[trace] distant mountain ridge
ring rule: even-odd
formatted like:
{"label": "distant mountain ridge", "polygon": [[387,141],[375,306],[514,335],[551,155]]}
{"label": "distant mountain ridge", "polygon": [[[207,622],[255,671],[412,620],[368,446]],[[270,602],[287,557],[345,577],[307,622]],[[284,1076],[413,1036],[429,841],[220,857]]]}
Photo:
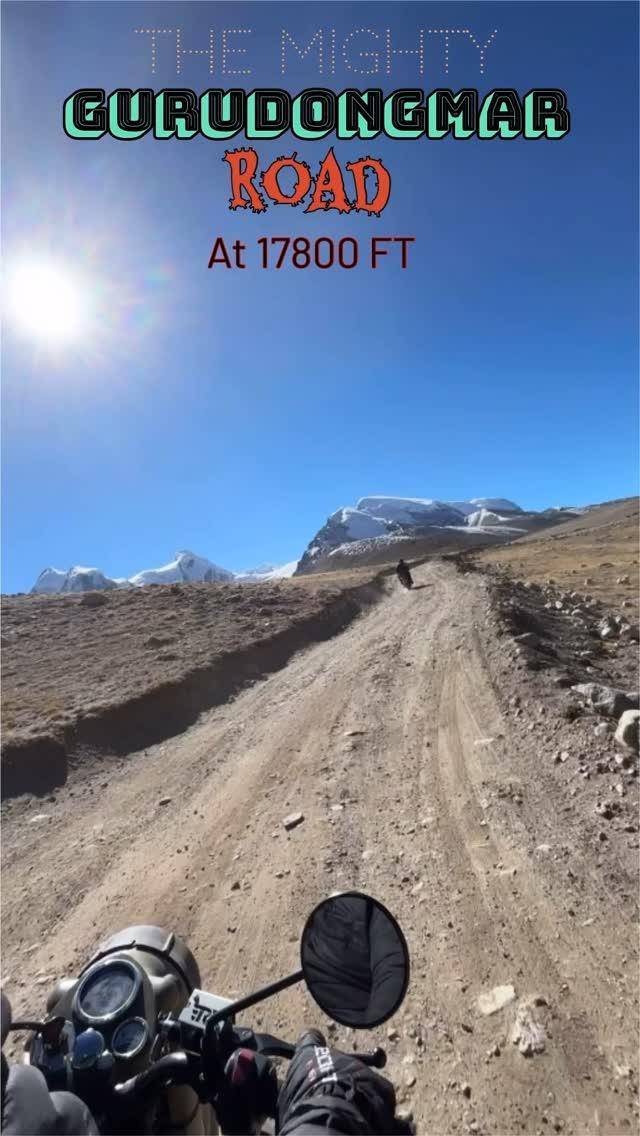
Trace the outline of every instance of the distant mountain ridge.
{"label": "distant mountain ridge", "polygon": [[263,565],[256,569],[240,573],[235,573],[223,568],[204,557],[199,556],[188,550],[178,551],[173,560],[158,568],[143,570],[128,578],[109,578],[97,568],[76,566],[66,571],[49,567],[40,573],[31,591],[35,594],[64,594],[138,587],[149,585],[198,582],[224,582],[239,581],[248,583],[289,577],[294,574],[298,561],[293,561],[281,566]]}
{"label": "distant mountain ridge", "polygon": [[528,528],[519,526],[519,517],[526,516],[520,506],[507,498],[475,498],[468,501],[446,502],[428,498],[405,498],[380,495],[360,498],[354,507],[342,507],[334,512],[311,540],[300,561],[297,572],[302,573],[315,569],[317,564],[341,551],[347,551],[354,556],[360,551],[364,557],[376,547],[375,542],[380,546],[423,534],[432,534],[438,530],[462,530],[465,534],[477,537],[482,530],[488,533],[497,531],[518,535],[527,532]]}
{"label": "distant mountain ridge", "polygon": [[427,498],[373,495],[360,498],[354,506],[344,506],[334,511],[309,543],[300,560],[277,566],[267,564],[242,572],[232,572],[188,550],[179,551],[170,562],[158,568],[146,569],[126,578],[109,578],[97,568],[77,566],[66,571],[50,567],[41,572],[32,589],[33,593],[71,593],[173,583],[237,581],[247,583],[281,579],[305,572],[337,567],[345,557],[352,563],[378,562],[385,548],[390,555],[394,545],[424,538],[436,552],[439,543],[454,541],[457,547],[469,543],[477,547],[480,541],[502,542],[522,536],[536,528],[576,516],[586,510],[557,507],[540,512],[524,511],[518,504],[505,497],[483,497],[451,502]]}

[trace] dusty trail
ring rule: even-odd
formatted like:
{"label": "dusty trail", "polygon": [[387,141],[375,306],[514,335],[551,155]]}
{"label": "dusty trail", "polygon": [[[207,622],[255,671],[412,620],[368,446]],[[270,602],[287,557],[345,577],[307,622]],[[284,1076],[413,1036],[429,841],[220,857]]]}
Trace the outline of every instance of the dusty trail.
{"label": "dusty trail", "polygon": [[[543,840],[556,840],[579,859],[582,847],[579,818],[567,811],[558,783],[540,765],[532,734],[512,736],[497,701],[482,641],[486,607],[482,583],[433,563],[416,574],[425,587],[411,594],[397,590],[337,638],[298,655],[284,670],[203,719],[183,736],[136,756],[38,806],[52,821],[32,824],[16,809],[3,827],[3,972],[19,1010],[37,1009],[48,984],[33,987],[35,978],[72,972],[107,933],[131,922],[168,922],[188,940],[200,963],[205,986],[227,995],[239,994],[296,966],[299,930],[313,903],[340,885],[362,887],[384,900],[405,926],[414,971],[407,1002],[394,1023],[400,1038],[335,1029],[332,1038],[343,1047],[385,1045],[400,1097],[413,1108],[420,1132],[527,1132],[620,1133],[636,1130],[629,1087],[615,1067],[636,1065],[635,932],[619,896],[605,888],[598,871],[584,864],[579,919],[571,915],[562,878],[535,849]],[[519,997],[541,996],[547,1001],[547,1049],[533,1058],[523,1057],[509,1039],[515,1005],[489,1018],[477,1014],[477,994],[500,983],[513,983]],[[327,1024],[301,988],[282,994],[253,1013],[250,1022],[292,1038],[305,1026]],[[287,835],[280,822],[294,808],[304,812],[305,823]]]}

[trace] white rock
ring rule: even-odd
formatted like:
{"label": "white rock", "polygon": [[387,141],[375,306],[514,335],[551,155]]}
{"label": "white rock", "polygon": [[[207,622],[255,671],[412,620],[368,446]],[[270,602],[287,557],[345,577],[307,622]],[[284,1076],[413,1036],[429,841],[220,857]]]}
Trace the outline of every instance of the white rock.
{"label": "white rock", "polygon": [[536,1011],[537,1006],[546,1006],[546,1001],[538,996],[520,1001],[516,1013],[516,1017],[511,1034],[512,1041],[523,1055],[530,1056],[544,1051],[546,1042],[546,1035],[544,1025]]}
{"label": "white rock", "polygon": [[294,812],[285,817],[282,823],[285,829],[288,831],[292,830],[303,822],[305,818],[302,812]]}
{"label": "white rock", "polygon": [[29,823],[33,824],[38,823],[49,820],[50,818],[49,814],[37,814],[29,819]]}
{"label": "white rock", "polygon": [[606,640],[615,637],[618,633],[618,626],[615,620],[611,616],[607,616],[602,620],[598,626],[599,635],[601,639]]}
{"label": "white rock", "polygon": [[481,1013],[486,1016],[496,1013],[515,1000],[516,994],[513,985],[501,985],[495,987],[489,992],[482,993],[478,996],[477,1003],[478,1008]]}
{"label": "white rock", "polygon": [[629,749],[638,752],[640,745],[639,739],[640,727],[640,710],[632,710],[625,710],[619,720],[615,735],[615,740]]}

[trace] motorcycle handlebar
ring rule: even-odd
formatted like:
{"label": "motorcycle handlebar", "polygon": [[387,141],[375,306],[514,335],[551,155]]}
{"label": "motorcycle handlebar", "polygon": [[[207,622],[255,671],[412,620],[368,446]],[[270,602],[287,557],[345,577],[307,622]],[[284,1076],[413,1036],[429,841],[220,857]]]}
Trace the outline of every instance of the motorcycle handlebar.
{"label": "motorcycle handlebar", "polygon": [[114,1092],[118,1098],[124,1099],[142,1095],[164,1082],[174,1084],[187,1084],[191,1082],[193,1069],[187,1054],[181,1050],[162,1057],[146,1070],[125,1081],[114,1085]]}
{"label": "motorcycle handlebar", "polygon": [[[192,1059],[183,1051],[176,1051],[161,1058],[149,1068],[124,1082],[118,1083],[114,1086],[115,1095],[122,1100],[144,1095],[164,1082],[174,1084],[191,1084],[196,1078]],[[290,1059],[294,1056],[295,1046],[269,1034],[253,1034],[256,1052],[266,1056],[279,1057]],[[353,1054],[356,1059],[362,1061],[365,1065],[381,1069],[386,1066],[387,1058],[385,1050],[379,1047],[372,1051]],[[248,1045],[246,1037],[241,1044]],[[253,1044],[247,1048],[254,1048]]]}
{"label": "motorcycle handlebar", "polygon": [[[290,1059],[294,1056],[295,1046],[270,1035],[264,1034],[254,1034],[257,1052],[267,1056],[282,1057]],[[385,1050],[379,1047],[370,1052],[354,1053],[352,1056],[366,1065],[380,1069],[386,1067],[387,1057]]]}

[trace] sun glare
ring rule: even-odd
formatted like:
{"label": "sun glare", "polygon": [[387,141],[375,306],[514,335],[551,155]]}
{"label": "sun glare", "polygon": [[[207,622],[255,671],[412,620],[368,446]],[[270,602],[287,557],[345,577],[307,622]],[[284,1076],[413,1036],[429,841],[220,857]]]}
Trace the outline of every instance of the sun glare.
{"label": "sun glare", "polygon": [[78,339],[86,328],[88,316],[87,304],[78,283],[68,271],[53,264],[33,262],[19,265],[7,280],[8,305],[13,321],[23,332],[48,344],[62,344]]}

